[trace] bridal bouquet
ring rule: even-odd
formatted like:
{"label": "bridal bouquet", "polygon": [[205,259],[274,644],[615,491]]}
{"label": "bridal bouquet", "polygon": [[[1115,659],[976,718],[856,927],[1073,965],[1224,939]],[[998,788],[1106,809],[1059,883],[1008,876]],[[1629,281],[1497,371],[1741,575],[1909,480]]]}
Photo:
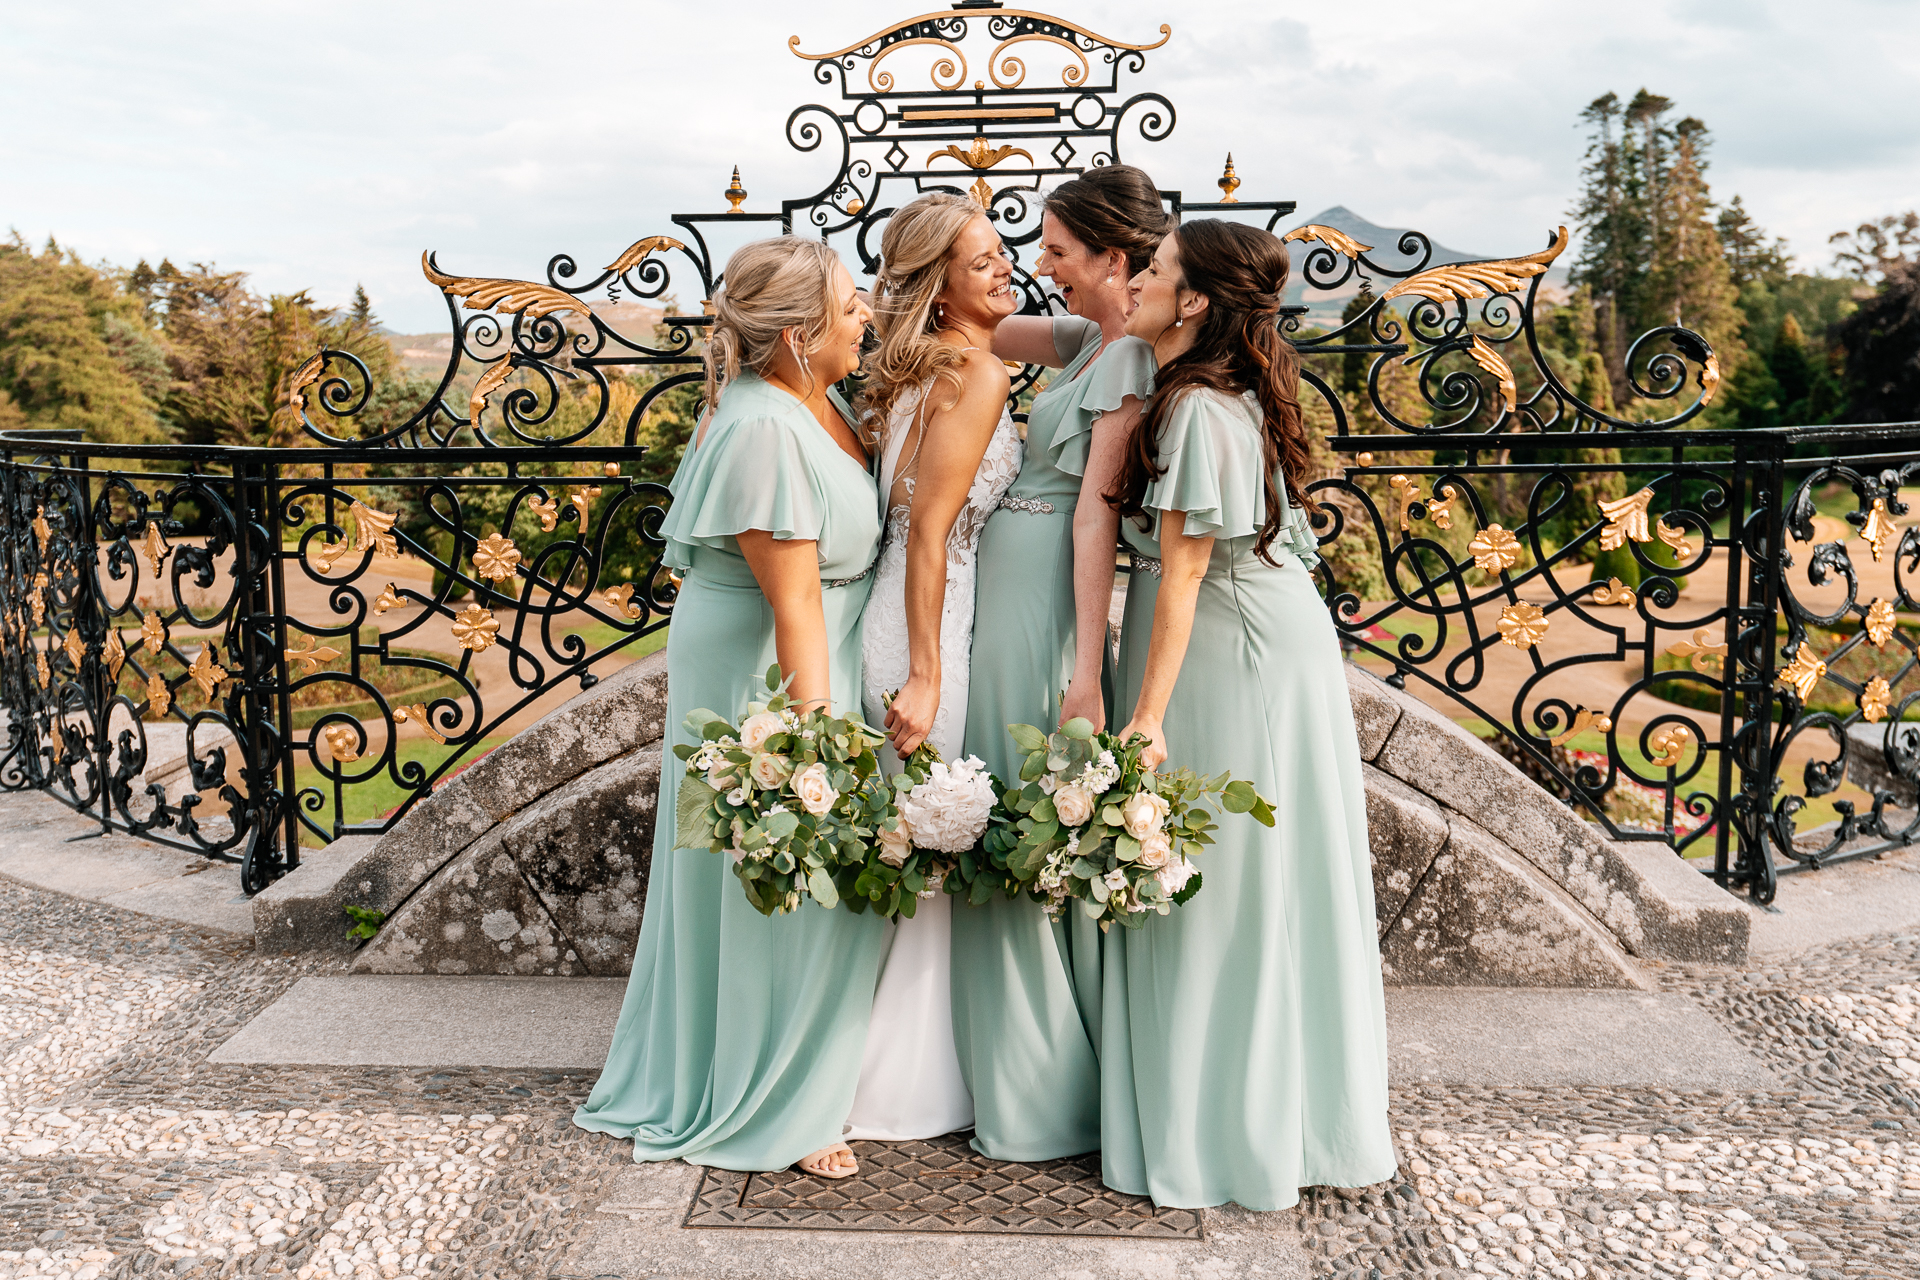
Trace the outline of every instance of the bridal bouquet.
{"label": "bridal bouquet", "polygon": [[980,863],[960,870],[969,881],[969,900],[982,903],[997,889],[1025,889],[1057,916],[1072,899],[1104,929],[1116,921],[1130,928],[1191,898],[1201,888],[1202,878],[1192,862],[1212,840],[1211,804],[1273,826],[1273,808],[1250,784],[1223,773],[1210,779],[1185,768],[1159,772],[1143,768],[1140,755],[1149,741],[1138,733],[1125,743],[1111,733],[1095,733],[1089,721],[1074,718],[1050,735],[1030,725],[1008,726],[1016,744],[1027,755],[1020,774],[1021,787],[1007,790],[982,845]]}
{"label": "bridal bouquet", "polygon": [[793,911],[806,896],[829,908],[849,896],[851,909],[864,910],[865,899],[850,896],[867,862],[876,834],[892,807],[891,791],[879,780],[876,750],[884,736],[855,717],[835,717],[822,710],[798,712],[790,704],[777,664],[767,672],[768,702],[749,704],[747,717],[737,727],[712,711],[697,708],[685,717],[686,727],[701,738],[701,745],[678,744],[673,751],[688,765],[675,805],[679,846],[728,854],[750,902],[764,915]]}

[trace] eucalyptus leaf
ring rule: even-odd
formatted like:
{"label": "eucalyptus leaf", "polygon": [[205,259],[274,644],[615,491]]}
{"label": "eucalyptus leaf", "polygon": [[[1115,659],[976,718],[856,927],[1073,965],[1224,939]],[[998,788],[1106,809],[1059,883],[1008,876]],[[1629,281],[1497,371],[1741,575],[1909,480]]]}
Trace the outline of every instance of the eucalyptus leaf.
{"label": "eucalyptus leaf", "polygon": [[831,909],[839,902],[839,894],[832,878],[823,871],[815,870],[807,876],[807,886],[810,893],[821,906]]}
{"label": "eucalyptus leaf", "polygon": [[1046,735],[1036,727],[1024,724],[1008,725],[1008,730],[1016,746],[1024,753],[1030,753],[1044,749],[1046,742]]}
{"label": "eucalyptus leaf", "polygon": [[1094,732],[1093,724],[1085,718],[1075,717],[1062,724],[1059,731],[1068,737],[1081,740],[1087,740],[1091,738]]}

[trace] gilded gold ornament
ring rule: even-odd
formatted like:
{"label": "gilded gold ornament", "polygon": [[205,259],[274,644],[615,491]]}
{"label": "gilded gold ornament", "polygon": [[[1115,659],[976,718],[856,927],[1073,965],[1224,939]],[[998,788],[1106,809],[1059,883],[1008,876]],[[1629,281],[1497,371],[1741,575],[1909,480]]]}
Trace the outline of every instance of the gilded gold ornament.
{"label": "gilded gold ornament", "polygon": [[568,491],[568,503],[577,513],[580,534],[584,535],[588,530],[588,522],[591,509],[591,501],[601,496],[602,490],[598,485],[586,487],[571,487]]}
{"label": "gilded gold ornament", "polygon": [[452,636],[461,647],[475,653],[483,652],[493,644],[500,629],[500,623],[489,610],[476,604],[469,604],[457,615],[451,626]]}
{"label": "gilded gold ornament", "polygon": [[[1028,33],[1004,41],[988,56],[988,69],[997,87],[1004,89],[1018,88],[1023,82],[1026,74],[1026,65],[1020,57],[1003,55],[1012,45],[1031,42],[1046,42],[1065,48],[1075,57],[1076,63],[1063,67],[1061,74],[1062,83],[1070,88],[1085,84],[1091,68],[1084,51],[1069,41],[1053,35],[1041,33]],[[984,88],[983,82],[975,81],[975,89]]]}
{"label": "gilded gold ornament", "polygon": [[167,637],[167,631],[164,623],[157,611],[147,610],[144,615],[140,633],[143,644],[149,654],[157,655],[161,652]]}
{"label": "gilded gold ornament", "polygon": [[1570,241],[1566,227],[1560,227],[1552,245],[1545,250],[1518,258],[1448,265],[1425,270],[1393,286],[1382,295],[1384,301],[1407,295],[1416,295],[1438,302],[1480,299],[1514,291],[1526,280],[1544,273],[1548,267],[1565,249]]}
{"label": "gilded gold ornament", "polygon": [[1677,641],[1667,647],[1665,651],[1670,656],[1689,658],[1692,669],[1702,674],[1713,675],[1721,669],[1729,652],[1729,645],[1723,641],[1716,643],[1713,638],[1714,632],[1708,628],[1695,629],[1690,641]]}
{"label": "gilded gold ornament", "polygon": [[1871,604],[1864,618],[1864,629],[1870,643],[1882,649],[1895,631],[1895,613],[1892,603],[1882,598],[1876,598]]}
{"label": "gilded gold ornament", "polygon": [[657,251],[672,250],[684,250],[687,246],[671,236],[657,235],[643,238],[631,245],[604,269],[616,274],[623,274]]}
{"label": "gilded gold ornament", "polygon": [[983,210],[990,209],[993,196],[993,189],[983,176],[975,180],[968,190],[968,194]]}
{"label": "gilded gold ornament", "polygon": [[302,667],[300,674],[304,675],[314,673],[322,664],[342,657],[341,651],[318,643],[319,638],[309,635],[304,637],[305,647],[285,649],[284,656],[288,662]]}
{"label": "gilded gold ornament", "polygon": [[1522,650],[1528,650],[1543,641],[1549,629],[1550,621],[1539,607],[1529,602],[1522,602],[1503,608],[1497,623],[1504,643]]}
{"label": "gilded gold ornament", "polygon": [[1517,562],[1521,548],[1517,536],[1493,522],[1477,533],[1468,545],[1468,552],[1473,555],[1477,567],[1487,574],[1495,574],[1513,567]]}
{"label": "gilded gold ornament", "polygon": [[350,725],[336,722],[328,725],[322,730],[322,737],[332,759],[339,763],[351,763],[359,759],[359,742],[361,734],[357,721]]}
{"label": "gilded gold ornament", "polygon": [[45,604],[44,591],[49,582],[45,573],[37,573],[33,581],[33,586],[26,595],[33,617],[33,626],[37,629],[45,620]]}
{"label": "gilded gold ornament", "polygon": [[603,474],[609,478],[616,478],[620,476],[621,472],[621,467],[619,463],[614,461],[610,461],[603,464]]}
{"label": "gilded gold ornament", "polygon": [[1414,479],[1404,475],[1395,475],[1389,478],[1389,486],[1397,495],[1399,512],[1398,523],[1401,531],[1410,531],[1410,508],[1420,500],[1422,490]]}
{"label": "gilded gold ornament", "polygon": [[401,607],[405,603],[398,595],[395,583],[389,582],[373,603],[373,611],[376,616],[381,615],[393,608]]}
{"label": "gilded gold ornament", "polygon": [[1566,731],[1550,740],[1553,746],[1561,746],[1582,732],[1590,728],[1597,732],[1604,734],[1612,731],[1613,723],[1608,715],[1582,707],[1577,712]]}
{"label": "gilded gold ornament", "polygon": [[[496,583],[510,579],[515,575],[522,556],[513,541],[497,533],[492,533],[478,541],[471,554],[472,562],[477,573]],[[584,514],[581,524],[584,531]]]}
{"label": "gilded gold ornament", "polygon": [[393,718],[396,723],[414,723],[434,742],[444,745],[448,739],[432,725],[427,708],[424,704],[413,704],[396,708],[393,713]]}
{"label": "gilded gold ornament", "polygon": [[1648,487],[1624,498],[1598,503],[1600,510],[1609,523],[1600,533],[1600,546],[1602,550],[1616,550],[1630,539],[1636,542],[1650,541],[1653,536],[1649,528],[1648,508],[1654,496],[1653,488]]}
{"label": "gilded gold ornament", "polygon": [[157,581],[161,576],[163,564],[170,550],[160,531],[158,517],[148,516],[141,554],[145,555],[151,565],[153,576]]}
{"label": "gilded gold ornament", "polygon": [[172,701],[171,690],[158,671],[150,673],[146,689],[150,716],[162,717],[167,714]]}
{"label": "gilded gold ornament", "polygon": [[1592,597],[1593,603],[1601,605],[1618,605],[1631,608],[1637,603],[1637,596],[1634,590],[1617,577],[1610,577],[1606,583],[1597,589]]}
{"label": "gilded gold ornament", "polygon": [[1497,391],[1494,416],[1496,422],[1517,410],[1518,405],[1516,380],[1510,365],[1498,351],[1478,334],[1473,334],[1467,350],[1468,355],[1484,370],[1495,378]]}
{"label": "gilded gold ornament", "polygon": [[321,545],[313,554],[323,573],[329,573],[336,563],[350,551],[359,552],[374,550],[386,558],[399,559],[400,553],[397,538],[392,532],[398,516],[382,513],[358,500],[353,500],[350,511],[356,523],[353,540]]}
{"label": "gilded gold ornament", "polygon": [[1361,467],[1371,467],[1374,463],[1374,455],[1370,452],[1362,452],[1356,456],[1356,464]]}
{"label": "gilded gold ornament", "polygon": [[602,598],[607,604],[630,620],[636,620],[643,616],[644,610],[630,603],[635,588],[633,584],[623,584],[606,589],[602,594]]}
{"label": "gilded gold ornament", "polygon": [[465,309],[477,311],[496,311],[506,314],[525,314],[534,320],[564,311],[571,311],[585,318],[592,316],[588,303],[560,289],[530,282],[500,278],[456,277],[440,272],[430,253],[422,252],[422,270],[428,280],[441,288],[446,295],[463,298]]}
{"label": "gilded gold ornament", "polygon": [[61,646],[68,659],[70,666],[77,672],[85,653],[85,644],[76,627],[71,626]]}
{"label": "gilded gold ornament", "polygon": [[53,747],[53,756],[56,764],[64,757],[66,750],[65,738],[61,721],[56,717],[49,723],[49,732]]}
{"label": "gilded gold ornament", "polygon": [[1437,490],[1435,496],[1426,502],[1427,518],[1443,531],[1452,528],[1451,504],[1462,496],[1460,492],[1450,484],[1442,484]]}
{"label": "gilded gold ornament", "polygon": [[213,645],[209,644],[201,649],[187,669],[187,673],[201,689],[204,696],[210,699],[222,681],[231,678],[230,673],[219,665],[214,656],[217,651]]}
{"label": "gilded gold ornament", "polygon": [[[996,20],[1007,18],[1037,18],[1056,28],[1118,50],[1152,51],[1166,45],[1172,29],[1166,24],[1160,24],[1160,40],[1151,44],[1132,44],[1111,40],[1090,30],[1050,15],[1021,9],[997,9],[989,16]],[[951,21],[954,16],[949,10],[904,20],[839,50],[818,54],[807,54],[799,48],[801,37],[796,35],[789,39],[789,50],[802,59],[817,61],[840,57],[863,49],[899,31],[922,23]]]}
{"label": "gilded gold ornament", "polygon": [[470,396],[469,411],[470,422],[477,425],[484,411],[490,395],[502,385],[513,371],[512,357],[509,353],[492,364],[480,375]]}
{"label": "gilded gold ornament", "polygon": [[878,70],[882,61],[900,49],[918,45],[934,46],[945,51],[945,55],[936,59],[930,69],[930,81],[935,89],[945,92],[960,88],[965,83],[967,64],[963,52],[950,41],[929,37],[916,37],[893,42],[873,58],[869,66],[869,84],[876,92],[885,93],[894,91],[895,83],[892,73]]}
{"label": "gilded gold ornament", "polygon": [[102,655],[108,667],[111,682],[117,682],[127,656],[120,630],[116,627],[108,629],[103,647]]}
{"label": "gilded gold ornament", "polygon": [[35,660],[36,674],[39,686],[43,690],[47,689],[50,685],[52,677],[50,668],[45,651],[35,649]]}
{"label": "gilded gold ornament", "polygon": [[1337,229],[1321,224],[1306,224],[1291,230],[1281,237],[1283,243],[1294,241],[1319,241],[1343,256],[1354,259],[1371,250],[1373,246],[1361,243]]}
{"label": "gilded gold ornament", "polygon": [[1710,405],[1715,397],[1719,388],[1722,376],[1718,357],[1716,353],[1709,352],[1702,368],[1700,379],[1702,391],[1700,402],[1702,406]]}
{"label": "gilded gold ornament", "polygon": [[1653,766],[1661,768],[1676,768],[1682,761],[1685,749],[1694,736],[1686,725],[1669,723],[1653,731],[1649,738],[1649,745],[1654,754],[1650,761]]}
{"label": "gilded gold ornament", "polygon": [[1684,527],[1669,526],[1663,519],[1655,521],[1655,531],[1660,540],[1674,551],[1677,560],[1683,562],[1692,558],[1694,551],[1692,544],[1686,537]]}
{"label": "gilded gold ornament", "polygon": [[741,213],[743,203],[749,194],[741,184],[739,168],[736,164],[733,169],[731,181],[727,189],[723,194],[729,205],[726,212],[730,214]]}
{"label": "gilded gold ornament", "polygon": [[1008,145],[988,150],[988,140],[983,136],[976,136],[969,149],[964,151],[955,143],[929,154],[927,164],[940,157],[950,157],[958,160],[974,171],[990,169],[1014,154],[1024,157],[1031,163],[1034,157],[1026,150]]}
{"label": "gilded gold ornament", "polygon": [[1236,174],[1231,153],[1228,152],[1223,173],[1216,183],[1222,191],[1221,203],[1238,203],[1235,193],[1242,184],[1242,180]]}
{"label": "gilded gold ornament", "polygon": [[31,525],[39,545],[40,551],[44,556],[51,537],[51,527],[45,516],[44,506],[36,506],[36,515]]}
{"label": "gilded gold ornament", "polygon": [[324,349],[307,360],[294,374],[290,382],[287,397],[287,405],[295,413],[304,415],[305,403],[304,396],[306,388],[318,380],[325,366],[326,354]]}
{"label": "gilded gold ornament", "polygon": [[1881,560],[1887,539],[1898,530],[1890,515],[1883,498],[1875,498],[1861,530],[1860,537],[1868,543],[1874,563]]}
{"label": "gilded gold ornament", "polygon": [[1892,697],[1892,690],[1889,682],[1885,677],[1875,676],[1866,683],[1858,699],[1865,721],[1877,723],[1887,716]]}
{"label": "gilded gold ornament", "polygon": [[551,499],[528,498],[527,507],[538,519],[543,532],[552,532],[557,526],[559,507],[557,502]]}
{"label": "gilded gold ornament", "polygon": [[1776,685],[1783,690],[1792,690],[1803,704],[1827,671],[1826,663],[1814,655],[1809,645],[1803,642],[1796,646],[1795,654],[1789,666],[1778,672],[1775,679]]}

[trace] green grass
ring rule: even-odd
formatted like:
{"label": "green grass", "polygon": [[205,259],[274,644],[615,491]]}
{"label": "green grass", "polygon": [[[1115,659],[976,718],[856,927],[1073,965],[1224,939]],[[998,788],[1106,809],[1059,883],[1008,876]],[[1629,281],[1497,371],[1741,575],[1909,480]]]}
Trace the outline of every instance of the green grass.
{"label": "green grass", "polygon": [[[343,787],[344,825],[377,820],[407,801],[415,793],[394,780],[394,771],[409,763],[418,763],[430,774],[453,756],[461,756],[454,768],[469,766],[487,752],[509,740],[505,737],[488,737],[466,747],[456,744],[442,745],[425,738],[409,739],[397,743],[394,761],[375,776]],[[335,824],[332,783],[319,769],[309,763],[296,767],[296,789],[317,788],[326,801],[318,812],[301,809],[304,816],[330,832]],[[316,848],[328,842],[303,830],[302,845]],[[364,760],[348,766],[350,772],[364,769]]]}

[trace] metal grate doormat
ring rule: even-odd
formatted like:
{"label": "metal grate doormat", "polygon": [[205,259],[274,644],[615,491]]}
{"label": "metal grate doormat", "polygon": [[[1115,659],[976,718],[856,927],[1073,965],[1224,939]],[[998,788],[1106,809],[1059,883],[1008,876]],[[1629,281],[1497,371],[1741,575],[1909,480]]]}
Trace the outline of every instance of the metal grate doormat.
{"label": "metal grate doormat", "polygon": [[1114,1192],[1100,1183],[1098,1154],[1030,1164],[1001,1163],[971,1151],[967,1135],[948,1135],[931,1140],[901,1143],[852,1142],[862,1168],[856,1177],[835,1181],[793,1172],[749,1173],[706,1168],[684,1225],[696,1228],[756,1228],[1016,1234],[1182,1239],[1203,1239],[1201,1212],[1187,1209],[1157,1209],[1149,1199]]}

